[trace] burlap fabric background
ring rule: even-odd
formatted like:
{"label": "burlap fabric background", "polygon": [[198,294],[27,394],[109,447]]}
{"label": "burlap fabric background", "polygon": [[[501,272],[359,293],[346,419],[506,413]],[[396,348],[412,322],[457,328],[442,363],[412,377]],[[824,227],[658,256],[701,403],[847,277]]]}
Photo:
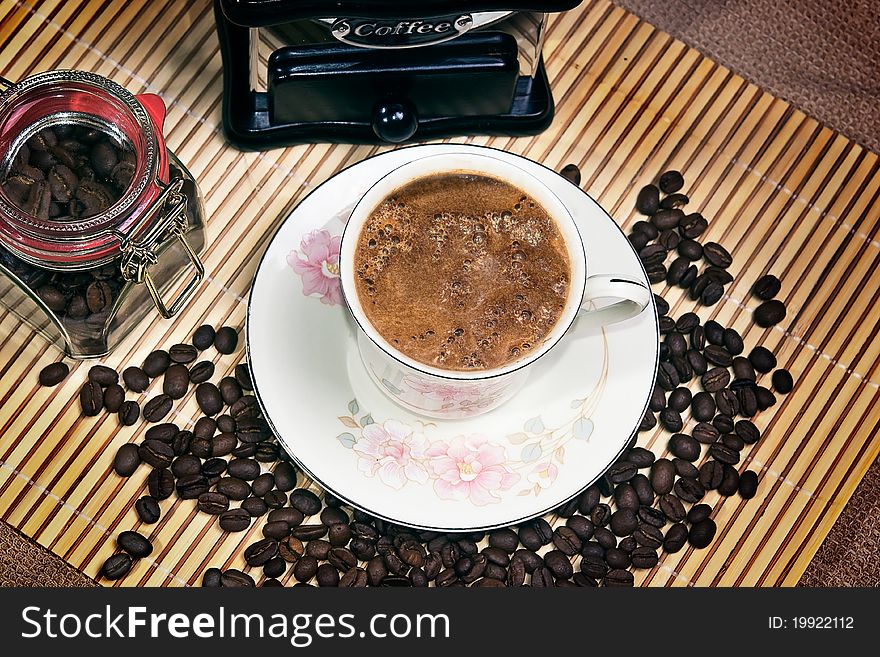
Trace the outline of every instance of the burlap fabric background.
{"label": "burlap fabric background", "polygon": [[[697,49],[709,57],[872,150],[880,152],[880,3],[876,0],[615,0],[619,5]],[[799,584],[809,586],[876,586],[880,582],[880,460],[872,466],[811,563]],[[92,586],[95,582],[8,526],[0,522],[0,586]]]}

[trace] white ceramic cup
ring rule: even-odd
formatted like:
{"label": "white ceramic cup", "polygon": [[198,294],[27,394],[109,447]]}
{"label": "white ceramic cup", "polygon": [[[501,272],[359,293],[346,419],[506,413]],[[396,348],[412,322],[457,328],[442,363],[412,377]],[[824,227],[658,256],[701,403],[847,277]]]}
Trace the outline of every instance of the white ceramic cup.
{"label": "white ceramic cup", "polygon": [[[587,263],[583,240],[575,222],[561,200],[536,177],[515,165],[489,154],[452,152],[425,157],[405,164],[387,174],[369,189],[354,208],[343,233],[339,261],[342,292],[348,307],[357,325],[357,339],[360,355],[371,378],[382,391],[398,404],[417,413],[440,419],[463,419],[491,410],[508,400],[522,387],[532,366],[567,334],[588,333],[597,327],[629,319],[640,313],[650,304],[651,291],[644,283],[630,276],[604,273],[587,273]],[[523,356],[501,367],[474,371],[448,370],[424,364],[409,357],[392,346],[369,322],[357,294],[354,257],[359,236],[365,223],[375,210],[394,192],[414,180],[433,175],[450,172],[467,172],[498,178],[520,189],[542,206],[553,219],[567,245],[571,274],[568,301],[554,328],[541,344],[536,345]],[[597,306],[598,299],[608,300],[605,305]]]}

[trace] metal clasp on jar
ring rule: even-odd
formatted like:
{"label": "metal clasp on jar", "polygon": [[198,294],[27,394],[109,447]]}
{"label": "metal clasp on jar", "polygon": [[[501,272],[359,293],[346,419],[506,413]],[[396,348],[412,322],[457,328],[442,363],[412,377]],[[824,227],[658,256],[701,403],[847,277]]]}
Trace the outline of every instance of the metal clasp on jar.
{"label": "metal clasp on jar", "polygon": [[[171,318],[184,306],[204,278],[205,272],[204,266],[198,255],[185,238],[187,223],[186,215],[187,197],[181,191],[184,180],[177,178],[169,183],[132,228],[127,235],[119,234],[122,256],[120,266],[123,277],[127,280],[145,284],[159,313],[165,318]],[[170,236],[177,238],[195,270],[195,275],[173,302],[169,306],[162,300],[158,289],[149,271],[151,266],[158,262],[157,248]],[[146,233],[140,235],[142,227],[151,226]],[[158,213],[158,220],[153,221]]]}

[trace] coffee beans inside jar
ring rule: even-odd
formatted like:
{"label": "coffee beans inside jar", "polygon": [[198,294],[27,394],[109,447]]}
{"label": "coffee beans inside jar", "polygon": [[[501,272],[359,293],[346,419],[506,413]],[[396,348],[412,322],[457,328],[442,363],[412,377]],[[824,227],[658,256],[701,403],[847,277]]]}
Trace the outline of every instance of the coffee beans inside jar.
{"label": "coffee beans inside jar", "polygon": [[[757,399],[759,388],[772,385],[761,377],[774,372],[772,387],[781,395],[794,386],[793,379],[762,346],[750,351],[738,334],[714,321],[703,322],[697,312],[683,312],[673,319],[668,302],[656,297],[666,348],[644,428],[657,427],[657,415],[666,411],[661,424],[676,429],[669,442],[669,459],[642,447],[630,447],[604,477],[557,510],[555,528],[544,518],[489,532],[446,534],[400,527],[347,507],[328,493],[321,497],[298,485],[296,471],[252,403],[250,375],[244,363],[229,377],[221,360],[212,371],[194,366],[182,383],[184,399],[205,382],[215,386],[200,395],[210,415],[196,420],[192,433],[177,426],[172,416],[153,426],[150,438],[172,446],[171,465],[166,467],[165,450],[153,444],[141,453],[126,446],[118,458],[120,474],[131,473],[145,457],[152,468],[150,495],[138,501],[138,514],[143,522],[156,522],[160,501],[168,496],[189,497],[200,512],[216,516],[222,530],[238,533],[259,524],[238,568],[205,570],[204,586],[250,586],[261,585],[382,586],[633,586],[635,573],[661,565],[664,554],[711,545],[717,530],[713,517],[717,494],[756,497],[760,489],[760,474],[747,468],[747,448],[760,440],[760,431],[751,420],[742,418],[742,389]],[[682,175],[665,175],[661,186],[639,194],[639,210],[648,217],[637,241],[647,248],[666,230],[678,231],[682,240],[698,241],[709,226],[705,217],[683,213],[677,226],[660,230],[652,223],[654,213],[680,209],[688,203]],[[696,263],[686,286],[705,280],[723,288],[733,279],[720,273],[733,265],[733,256],[719,244],[713,243]],[[221,355],[236,349],[237,336],[201,326],[192,344],[199,351],[215,347]],[[141,367],[153,384],[172,366],[172,358],[160,349]],[[103,571],[106,576],[121,577],[131,568],[132,553],[111,556]],[[275,462],[256,460],[256,446],[275,446]],[[653,261],[674,255],[665,247],[644,252]],[[696,294],[698,304],[719,302],[713,295]],[[174,353],[192,360],[189,350],[178,347]],[[678,195],[665,208],[663,193]],[[685,252],[696,257],[700,251],[688,244]]]}

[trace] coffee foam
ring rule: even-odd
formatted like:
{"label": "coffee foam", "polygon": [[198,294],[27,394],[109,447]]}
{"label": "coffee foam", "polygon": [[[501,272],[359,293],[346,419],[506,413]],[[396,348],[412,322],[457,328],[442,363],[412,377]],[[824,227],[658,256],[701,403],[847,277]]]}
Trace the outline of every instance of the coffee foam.
{"label": "coffee foam", "polygon": [[523,357],[543,342],[558,321],[566,302],[570,279],[570,268],[564,239],[546,210],[519,189],[499,179],[468,173],[448,173],[418,179],[397,190],[374,210],[361,231],[355,253],[356,287],[366,317],[381,335],[398,350],[419,362],[451,370],[492,369]]}

